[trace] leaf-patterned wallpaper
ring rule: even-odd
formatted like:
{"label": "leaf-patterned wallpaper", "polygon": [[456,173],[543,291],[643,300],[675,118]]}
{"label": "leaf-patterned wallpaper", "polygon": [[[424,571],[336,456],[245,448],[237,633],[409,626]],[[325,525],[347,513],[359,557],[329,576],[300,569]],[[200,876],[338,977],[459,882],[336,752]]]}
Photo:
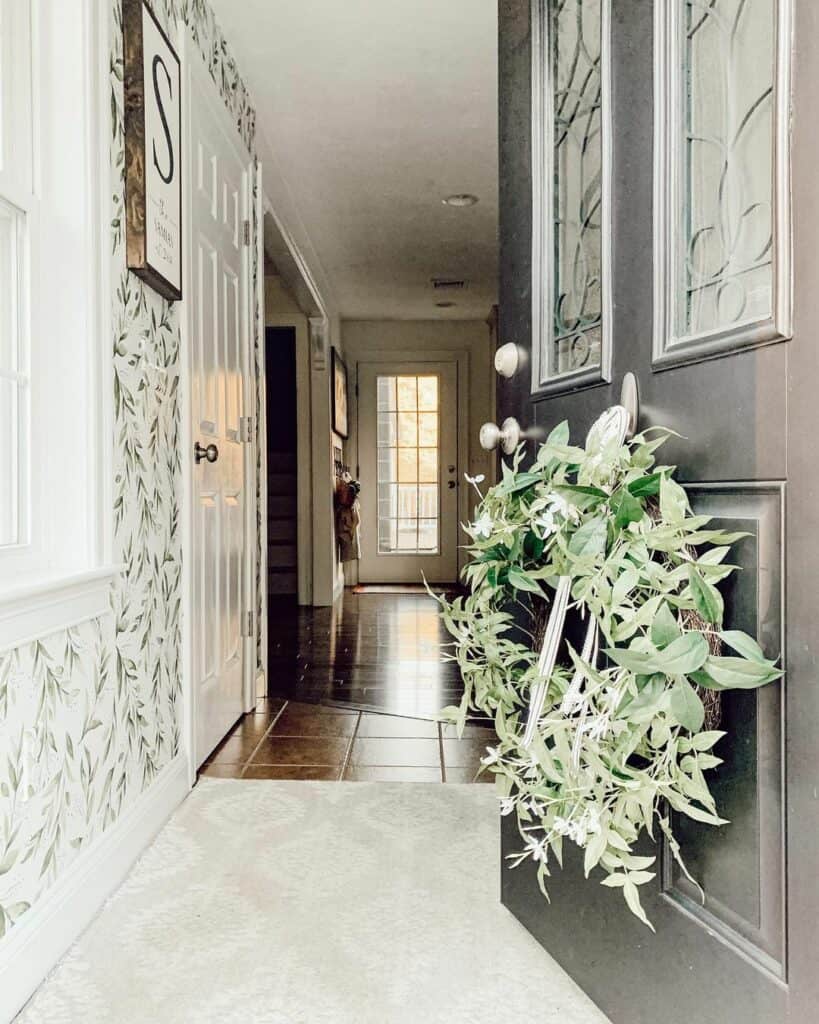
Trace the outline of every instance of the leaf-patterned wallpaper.
{"label": "leaf-patterned wallpaper", "polygon": [[[124,150],[121,1],[113,0],[110,53],[112,197],[111,238],[113,297],[112,379],[115,411],[114,486],[115,559],[126,567],[112,590],[111,614],[55,635],[0,654],[0,938],[26,912],[91,841],[111,825],[179,751],[181,716],[180,649],[181,551],[178,519],[181,472],[179,405],[180,337],[178,310],[126,271],[124,245]],[[255,110],[213,14],[205,0],[156,0],[153,9],[172,37],[186,23],[249,151],[254,152]],[[256,295],[256,248],[253,244],[252,286]]]}

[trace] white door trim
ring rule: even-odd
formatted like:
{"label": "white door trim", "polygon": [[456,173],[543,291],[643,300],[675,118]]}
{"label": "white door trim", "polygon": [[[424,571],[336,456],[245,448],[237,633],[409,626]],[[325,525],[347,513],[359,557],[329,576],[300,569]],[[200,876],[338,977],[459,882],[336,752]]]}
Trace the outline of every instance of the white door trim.
{"label": "white door trim", "polygon": [[[197,775],[196,754],[197,704],[193,665],[193,641],[192,620],[194,583],[193,560],[194,489],[191,454],[194,442],[191,426],[191,405],[192,273],[193,246],[192,219],[193,193],[192,99],[194,95],[203,97],[231,139],[248,170],[248,195],[244,216],[250,218],[254,162],[204,65],[197,49],[188,39],[188,30],[184,28],[178,41],[184,84],[182,99],[183,272],[183,299],[180,304],[180,429],[182,492],[180,507],[180,527],[182,552],[181,595],[181,661],[183,710],[182,745],[187,759],[189,785],[194,786]],[[245,245],[243,256],[247,284],[242,322],[242,342],[245,371],[245,413],[254,409],[252,332],[250,328],[253,313],[252,290],[249,258],[250,248]],[[245,641],[244,691],[245,707],[250,708],[250,694],[255,688],[255,632],[259,623],[254,623],[254,634]],[[245,578],[255,581],[254,563],[255,545],[245,536]],[[252,504],[255,520],[256,460],[252,459],[252,476],[245,480],[246,501]],[[255,598],[249,610],[255,610]]]}

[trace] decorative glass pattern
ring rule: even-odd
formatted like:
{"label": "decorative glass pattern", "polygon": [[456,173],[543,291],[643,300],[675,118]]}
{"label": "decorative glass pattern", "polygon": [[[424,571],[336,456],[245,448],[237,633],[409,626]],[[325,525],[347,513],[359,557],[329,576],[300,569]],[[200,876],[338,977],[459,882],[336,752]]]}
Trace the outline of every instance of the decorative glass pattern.
{"label": "decorative glass pattern", "polygon": [[553,135],[553,251],[552,334],[548,374],[549,378],[600,366],[602,337],[602,177],[603,157],[602,134],[602,0],[552,0],[549,7],[549,55]]}
{"label": "decorative glass pattern", "polygon": [[678,231],[674,332],[677,337],[688,337],[768,318],[773,314],[774,87],[776,67],[776,0],[686,0],[682,25],[681,128],[683,132],[681,210],[682,223]]}
{"label": "decorative glass pattern", "polygon": [[439,545],[439,381],[436,375],[379,376],[377,380],[377,479],[378,501],[378,554],[437,554]]}

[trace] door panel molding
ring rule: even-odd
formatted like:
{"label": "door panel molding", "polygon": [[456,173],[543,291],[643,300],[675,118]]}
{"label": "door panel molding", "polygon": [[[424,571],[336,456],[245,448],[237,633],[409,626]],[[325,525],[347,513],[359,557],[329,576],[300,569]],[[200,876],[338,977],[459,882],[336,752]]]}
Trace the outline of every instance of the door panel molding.
{"label": "door panel molding", "polygon": [[[729,352],[785,340],[792,335],[790,116],[793,21],[792,0],[771,0],[775,20],[772,81],[772,131],[773,147],[771,201],[771,225],[772,301],[770,314],[699,332],[678,332],[676,326],[677,292],[685,276],[679,257],[679,228],[686,216],[683,176],[688,159],[680,143],[685,129],[682,119],[684,56],[681,45],[683,30],[683,4],[654,3],[654,304],[653,367],[657,370],[719,356]],[[727,148],[736,145],[751,115],[749,111],[733,139],[722,140]]]}
{"label": "door panel molding", "polygon": [[[705,889],[705,903],[674,861],[666,842],[662,845],[662,895],[705,927],[716,932],[739,953],[755,961],[778,978],[785,979],[785,871],[784,682],[750,692],[735,691],[723,693],[723,716],[730,738],[714,751],[727,762],[713,773],[712,791],[722,812],[731,823],[720,829],[707,828],[687,819],[678,819],[675,827],[688,867]],[[784,484],[780,482],[747,482],[743,483],[692,483],[686,485],[695,512],[713,517],[715,527],[747,532],[752,535],[736,544],[731,558],[741,569],[723,585],[726,602],[726,628],[742,629],[758,637],[768,658],[783,657],[784,559]],[[752,772],[755,777],[754,804],[750,806],[733,785],[734,778],[747,779]]]}

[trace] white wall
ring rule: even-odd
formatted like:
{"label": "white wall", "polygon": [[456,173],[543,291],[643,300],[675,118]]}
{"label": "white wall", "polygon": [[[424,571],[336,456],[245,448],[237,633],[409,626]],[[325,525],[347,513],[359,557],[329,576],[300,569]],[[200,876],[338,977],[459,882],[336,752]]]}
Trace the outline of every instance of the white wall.
{"label": "white wall", "polygon": [[[304,317],[305,315],[294,296],[280,276],[276,275],[266,274],[264,283],[265,305],[265,317],[290,313]],[[279,323],[267,319],[267,324]]]}
{"label": "white wall", "polygon": [[[490,329],[485,321],[426,320],[422,321],[395,321],[342,321],[341,330],[344,346],[344,357],[350,377],[350,407],[351,435],[344,458],[354,467],[358,461],[358,445],[355,427],[357,412],[355,392],[356,364],[374,358],[389,358],[392,353],[461,352],[468,353],[468,414],[465,422],[458,425],[459,432],[465,432],[468,439],[468,464],[460,467],[461,473],[467,472],[471,475],[484,474],[489,482],[494,480],[496,461],[494,455],[481,449],[478,437],[481,424],[494,418],[494,373]],[[459,514],[462,519],[471,514],[472,500],[461,476],[461,499],[459,503]],[[348,573],[347,584],[354,581],[355,573]]]}

